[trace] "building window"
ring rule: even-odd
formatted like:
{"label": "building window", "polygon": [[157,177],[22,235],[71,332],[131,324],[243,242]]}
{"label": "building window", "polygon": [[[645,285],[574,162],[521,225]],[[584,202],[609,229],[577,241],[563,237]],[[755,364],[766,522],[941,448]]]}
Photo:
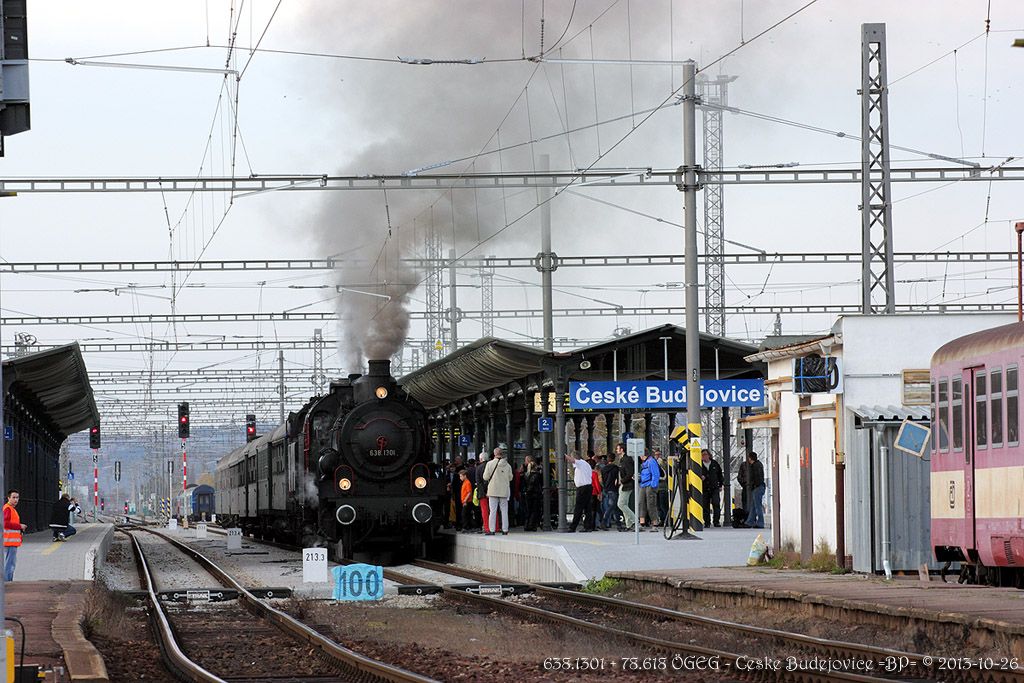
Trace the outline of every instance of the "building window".
{"label": "building window", "polygon": [[963,393],[962,380],[959,376],[951,379],[952,409],[952,438],[954,451],[961,451],[963,448]]}
{"label": "building window", "polygon": [[948,378],[942,378],[939,380],[938,393],[938,434],[939,450],[946,453],[949,449],[948,417],[949,413]]}
{"label": "building window", "polygon": [[976,401],[975,416],[975,427],[976,443],[979,448],[987,448],[988,431],[987,410],[987,387],[986,376],[984,372],[978,372],[975,377],[975,391]]}
{"label": "building window", "polygon": [[990,370],[990,379],[989,383],[990,397],[991,447],[1001,447],[1003,442],[1003,395],[1002,372],[1001,368]]}
{"label": "building window", "polygon": [[1018,369],[1016,365],[1009,365],[1006,370],[1006,407],[1007,413],[1006,426],[1007,446],[1017,446],[1019,443],[1019,413],[1018,384]]}

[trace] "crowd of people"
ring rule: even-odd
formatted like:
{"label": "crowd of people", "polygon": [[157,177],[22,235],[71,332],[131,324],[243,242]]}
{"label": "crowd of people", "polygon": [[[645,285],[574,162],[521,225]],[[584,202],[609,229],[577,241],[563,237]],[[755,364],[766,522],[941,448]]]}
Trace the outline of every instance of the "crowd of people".
{"label": "crowd of people", "polygon": [[[591,451],[585,458],[569,453],[566,460],[575,491],[575,500],[568,532],[587,532],[616,529],[624,532],[638,529],[657,531],[669,513],[668,464],[660,449],[644,452],[635,471],[633,458],[626,456],[625,445],[618,444],[613,454],[597,456]],[[462,460],[461,456],[445,463],[442,475],[447,481],[449,514],[444,525],[464,533],[500,534],[507,535],[511,527],[522,527],[527,533],[541,529],[545,494],[542,465],[533,455],[526,455],[520,467],[513,468],[503,447],[496,447],[486,458]],[[763,527],[764,470],[755,453],[749,453],[740,469],[738,479],[742,491],[735,512],[734,526]],[[724,478],[721,466],[708,450],[702,450],[702,474],[706,526],[720,526]],[[558,510],[553,488],[549,488],[550,510]],[[639,496],[634,505],[634,488]]]}

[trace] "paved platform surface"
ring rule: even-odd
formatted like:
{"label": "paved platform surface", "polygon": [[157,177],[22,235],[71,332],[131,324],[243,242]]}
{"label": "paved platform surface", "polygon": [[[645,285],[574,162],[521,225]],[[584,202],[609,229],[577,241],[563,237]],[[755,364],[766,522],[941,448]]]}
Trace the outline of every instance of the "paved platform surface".
{"label": "paved platform surface", "polygon": [[97,566],[101,564],[113,532],[113,525],[104,523],[82,523],[76,526],[78,533],[62,543],[52,541],[52,531],[46,530],[26,535],[18,552],[14,581],[65,580],[93,580]]}
{"label": "paved platform surface", "polygon": [[[629,532],[607,531],[595,531],[586,533],[526,532],[514,529],[509,535],[484,536],[480,534],[456,534],[456,544],[463,546],[485,544],[496,551],[507,550],[518,555],[531,552],[531,547],[548,546],[539,552],[549,553],[560,548],[559,554],[568,558],[570,574],[575,564],[576,576],[564,574],[560,577],[522,576],[527,569],[512,574],[533,580],[583,580],[602,577],[608,572],[629,570],[670,569],[743,565],[747,560],[751,545],[759,532],[770,534],[770,530],[719,528],[704,529],[699,535],[699,539],[687,540],[680,539],[666,540],[660,532],[640,531],[637,546],[635,534]],[[464,563],[480,566],[485,554],[479,552],[476,559]],[[513,569],[512,563],[507,568],[491,567],[496,571]]]}
{"label": "paved platform surface", "polygon": [[715,593],[724,599],[738,600],[781,601],[914,618],[945,623],[953,623],[1015,635],[1024,635],[1024,591],[1011,588],[959,585],[952,578],[950,583],[943,583],[935,577],[926,583],[917,578],[902,577],[887,581],[880,577],[859,574],[837,575],[809,572],[742,567],[612,572],[614,577],[670,586],[683,592]]}
{"label": "paved platform surface", "polygon": [[[107,672],[101,656],[84,637],[80,626],[87,593],[98,565],[102,562],[113,531],[112,525],[100,523],[82,523],[76,527],[79,533],[62,543],[54,543],[49,529],[26,535],[18,552],[14,581],[6,584],[6,615],[20,618],[26,626],[26,662],[52,667],[61,666],[75,683],[99,683],[107,681]],[[20,649],[20,631],[15,628],[17,642],[16,655]]]}
{"label": "paved platform surface", "polygon": [[[24,664],[36,664],[48,669],[63,668],[69,679],[78,683],[106,683],[108,679],[106,668],[101,657],[94,647],[85,639],[80,626],[87,592],[93,582],[81,580],[75,581],[62,580],[58,581],[20,581],[6,584],[6,615],[18,618],[26,628]],[[16,624],[9,624],[15,634],[15,661],[20,663],[22,635]]]}

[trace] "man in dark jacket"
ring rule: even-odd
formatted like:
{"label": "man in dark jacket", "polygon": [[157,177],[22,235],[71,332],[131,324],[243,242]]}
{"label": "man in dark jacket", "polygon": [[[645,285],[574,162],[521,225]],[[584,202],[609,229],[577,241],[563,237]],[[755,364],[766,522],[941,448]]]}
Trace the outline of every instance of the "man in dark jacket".
{"label": "man in dark jacket", "polygon": [[765,492],[765,482],[763,466],[758,459],[756,453],[750,451],[747,455],[747,484],[749,489],[750,503],[750,509],[746,521],[747,527],[764,528],[763,496]]}
{"label": "man in dark jacket", "polygon": [[624,526],[619,530],[632,530],[636,520],[634,512],[634,481],[635,465],[632,457],[628,456],[624,445],[618,444],[616,448],[616,457],[619,463],[619,493],[617,506],[623,517]]}
{"label": "man in dark jacket", "polygon": [[707,449],[703,449],[702,453],[704,506],[704,520],[706,525],[710,522],[712,526],[720,526],[721,503],[720,496],[723,485],[723,473],[720,466]]}
{"label": "man in dark jacket", "polygon": [[534,461],[533,456],[526,456],[524,463],[523,492],[526,508],[526,516],[524,524],[524,531],[537,531],[540,523],[543,510],[543,474],[539,466]]}
{"label": "man in dark jacket", "polygon": [[71,511],[77,509],[77,504],[69,498],[67,494],[63,494],[60,498],[54,505],[51,512],[51,522],[49,525],[53,533],[53,541],[57,542],[66,540],[66,538],[75,534],[76,530],[70,523],[70,519]]}

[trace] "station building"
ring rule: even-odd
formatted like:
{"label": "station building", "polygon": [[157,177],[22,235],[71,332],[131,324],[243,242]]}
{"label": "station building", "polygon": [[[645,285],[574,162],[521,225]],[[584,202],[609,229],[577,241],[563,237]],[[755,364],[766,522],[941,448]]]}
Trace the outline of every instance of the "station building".
{"label": "station building", "polygon": [[[828,334],[811,337],[768,338],[757,353],[746,356],[749,362],[766,365],[767,411],[741,420],[743,426],[767,435],[772,483],[771,508],[773,544],[776,548],[793,547],[806,561],[818,547],[845,559],[845,566],[857,572],[881,573],[884,569],[882,515],[888,517],[889,564],[892,571],[914,571],[924,564],[936,569],[930,542],[931,498],[929,461],[893,448],[897,432],[904,420],[930,423],[929,371],[932,354],[945,343],[963,335],[1013,322],[1014,316],[998,314],[841,316]],[[830,379],[831,392],[806,393],[796,361],[813,357],[835,359],[836,376]],[[883,476],[883,445],[887,450]]]}
{"label": "station building", "polygon": [[[612,452],[615,444],[630,436],[644,439],[647,449],[660,448],[671,454],[668,436],[681,417],[685,421],[684,408],[634,411],[622,410],[571,410],[568,394],[569,382],[616,380],[626,382],[684,378],[686,329],[666,324],[568,352],[551,352],[494,338],[483,338],[401,378],[400,383],[429,410],[436,452],[435,461],[476,458],[503,443],[509,449],[513,466],[520,464],[526,454],[549,454],[550,468],[544,468],[545,489],[556,494],[563,521],[573,489],[571,480],[566,481],[564,467],[557,467],[568,451],[584,456],[589,450],[598,455]],[[761,363],[743,360],[758,348],[740,341],[700,333],[701,380],[762,379]],[[713,445],[716,456],[732,452],[732,418],[738,416],[735,409],[723,408],[705,413],[721,425],[722,442]],[[549,433],[537,430],[540,417],[551,417],[554,429]],[[721,460],[728,482],[730,478],[730,457]],[[723,500],[731,499],[727,482]],[[557,512],[552,500],[551,513]]]}

